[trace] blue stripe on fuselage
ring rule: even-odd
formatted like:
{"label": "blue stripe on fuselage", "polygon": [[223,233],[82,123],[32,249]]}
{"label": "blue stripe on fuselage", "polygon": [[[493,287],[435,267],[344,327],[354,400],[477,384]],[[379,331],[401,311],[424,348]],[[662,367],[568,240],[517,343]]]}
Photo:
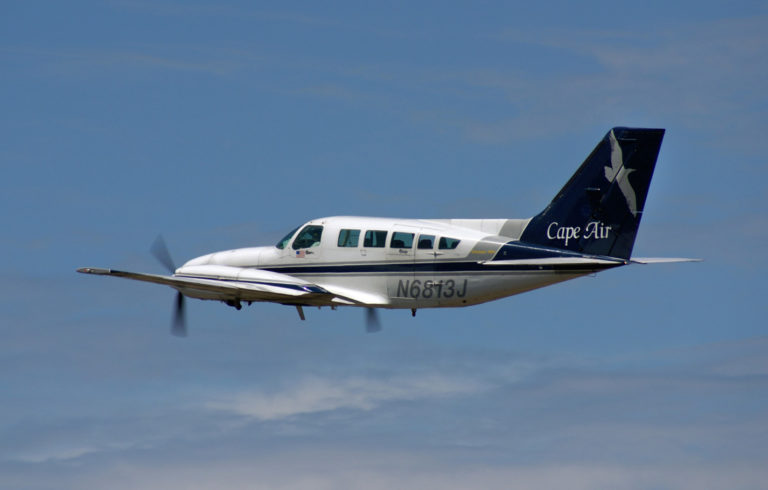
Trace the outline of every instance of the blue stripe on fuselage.
{"label": "blue stripe on fuselage", "polygon": [[486,273],[501,272],[547,271],[554,272],[587,272],[607,269],[623,265],[623,263],[595,264],[508,264],[488,266],[478,262],[456,261],[449,262],[423,262],[371,264],[338,264],[273,266],[264,267],[260,269],[268,271],[287,274],[327,274],[368,273],[377,274],[396,273],[403,274],[432,272],[437,273],[473,273],[481,272]]}

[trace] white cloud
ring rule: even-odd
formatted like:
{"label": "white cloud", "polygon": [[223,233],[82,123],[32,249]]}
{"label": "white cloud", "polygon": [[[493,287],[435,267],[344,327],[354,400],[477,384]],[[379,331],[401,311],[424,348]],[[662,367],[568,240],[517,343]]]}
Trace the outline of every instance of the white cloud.
{"label": "white cloud", "polygon": [[50,461],[62,461],[79,458],[83,456],[101,451],[103,448],[96,447],[77,445],[77,443],[70,445],[63,443],[55,446],[51,445],[44,447],[37,447],[32,450],[26,451],[20,451],[13,455],[13,460],[26,463],[40,463]]}
{"label": "white cloud", "polygon": [[[685,352],[665,351],[653,357],[654,368],[623,367],[627,359],[586,363],[571,359],[525,363],[507,356],[453,357],[443,363],[432,356],[420,357],[432,366],[444,366],[444,370],[417,368],[349,376],[318,375],[283,384],[283,389],[236,391],[207,403],[200,413],[199,394],[180,401],[181,410],[158,417],[157,411],[132,413],[136,419],[116,430],[112,418],[97,427],[90,421],[58,431],[46,426],[20,449],[12,441],[0,463],[0,487],[13,487],[14,481],[40,479],[40,487],[75,488],[272,488],[442,488],[501,488],[638,489],[759,488],[768,475],[759,462],[764,449],[760,401],[765,383],[753,375],[764,372],[765,338],[695,347],[695,362]],[[334,417],[336,423],[320,424],[334,410],[372,411],[361,425]],[[395,412],[375,409],[412,400]],[[751,359],[746,366],[729,367],[747,356]],[[7,435],[12,440],[29,426]],[[300,430],[284,433],[284,424]],[[743,400],[753,400],[748,407],[738,407]],[[291,422],[274,425],[248,422]],[[77,469],[62,475],[62,467]],[[312,429],[310,438],[302,428]]]}
{"label": "white cloud", "polygon": [[145,466],[141,469],[128,465],[98,469],[86,478],[78,478],[79,486],[64,483],[57,488],[111,488],[116,490],[146,488],[183,489],[306,489],[438,489],[445,490],[475,488],[512,490],[537,488],[548,489],[590,490],[594,489],[637,490],[660,488],[671,490],[728,489],[755,490],[763,488],[768,471],[754,466],[710,464],[705,466],[694,463],[657,465],[629,464],[570,464],[498,465],[466,460],[437,459],[415,452],[385,452],[373,450],[341,451],[325,448],[316,451],[272,454],[259,459],[215,460],[195,465],[175,464]]}
{"label": "white cloud", "polygon": [[487,389],[489,385],[482,381],[435,374],[401,375],[383,379],[360,377],[351,377],[338,380],[316,377],[309,377],[282,391],[271,393],[260,391],[245,391],[223,397],[207,404],[207,408],[233,413],[262,420],[274,420],[299,415],[343,409],[364,410],[371,410],[387,402],[414,400],[429,398],[458,396],[473,393]]}

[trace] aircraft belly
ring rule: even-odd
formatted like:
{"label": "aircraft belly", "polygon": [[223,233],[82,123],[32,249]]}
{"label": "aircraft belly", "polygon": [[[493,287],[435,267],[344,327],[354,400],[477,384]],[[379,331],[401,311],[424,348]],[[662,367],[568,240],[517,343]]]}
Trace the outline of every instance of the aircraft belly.
{"label": "aircraft belly", "polygon": [[464,295],[441,299],[439,307],[454,307],[474,305],[518,294],[583,276],[589,273],[568,273],[545,271],[527,272],[510,272],[490,274],[470,274],[456,279]]}
{"label": "aircraft belly", "polygon": [[482,270],[452,271],[418,270],[401,270],[396,272],[370,271],[348,271],[293,273],[292,276],[305,280],[332,291],[336,288],[341,291],[340,296],[352,297],[347,292],[355,291],[376,299],[372,302],[358,300],[350,304],[398,309],[450,307],[470,306],[510,296],[589,274],[594,271],[586,270],[558,271],[548,270],[501,270],[484,267]]}

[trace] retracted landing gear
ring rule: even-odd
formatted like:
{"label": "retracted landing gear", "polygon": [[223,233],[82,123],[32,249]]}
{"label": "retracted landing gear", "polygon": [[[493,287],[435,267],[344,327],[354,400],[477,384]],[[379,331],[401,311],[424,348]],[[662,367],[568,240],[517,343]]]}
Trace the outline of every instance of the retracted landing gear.
{"label": "retracted landing gear", "polygon": [[417,308],[413,308],[411,309],[412,317],[415,317],[416,315]]}
{"label": "retracted landing gear", "polygon": [[241,302],[238,300],[226,300],[225,303],[229,306],[233,307],[237,310],[241,310],[242,306]]}

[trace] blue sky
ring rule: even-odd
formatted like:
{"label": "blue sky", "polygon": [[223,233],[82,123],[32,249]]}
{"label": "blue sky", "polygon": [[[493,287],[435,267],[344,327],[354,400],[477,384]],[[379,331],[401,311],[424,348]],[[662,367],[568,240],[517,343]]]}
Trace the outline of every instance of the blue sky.
{"label": "blue sky", "polygon": [[[395,2],[372,7],[356,4],[126,1],[20,2],[0,6],[0,201],[0,292],[0,487],[20,489],[147,488],[380,488],[759,489],[768,481],[768,333],[765,294],[768,169],[763,142],[768,130],[768,8],[761,2],[578,2],[517,3]],[[383,311],[384,332],[368,336],[359,309],[309,310],[303,323],[293,309],[265,303],[236,311],[217,303],[189,301],[190,338],[180,340],[168,334],[174,291],[159,286],[77,275],[75,268],[90,265],[162,273],[147,249],[161,231],[178,262],[215,250],[273,243],[290,229],[314,217],[342,214],[412,217],[529,217],[542,209],[611,126],[664,127],[667,131],[635,249],[636,256],[702,256],[704,263],[626,267],[465,310]]]}

